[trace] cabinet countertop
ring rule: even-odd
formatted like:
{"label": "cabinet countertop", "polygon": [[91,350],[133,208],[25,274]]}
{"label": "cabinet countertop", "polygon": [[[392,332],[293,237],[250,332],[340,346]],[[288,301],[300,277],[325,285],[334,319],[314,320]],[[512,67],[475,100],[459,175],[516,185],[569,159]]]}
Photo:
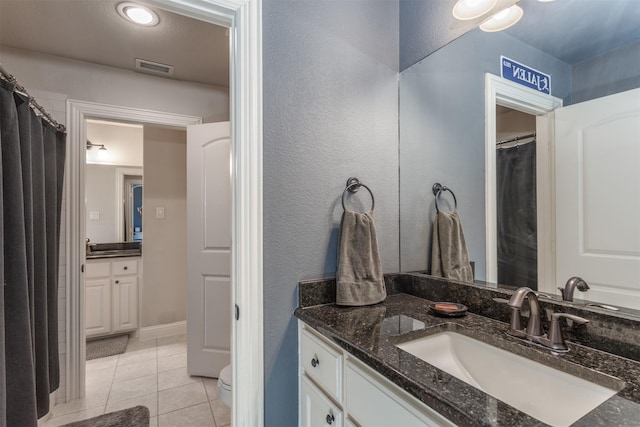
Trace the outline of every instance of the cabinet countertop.
{"label": "cabinet countertop", "polygon": [[637,426],[640,422],[640,363],[581,345],[569,343],[570,352],[561,357],[551,355],[549,350],[521,341],[506,334],[508,324],[470,313],[461,318],[442,318],[429,314],[429,300],[401,293],[388,296],[383,303],[365,307],[345,307],[329,304],[295,309],[295,316],[319,332],[406,391],[457,424],[463,426],[509,426],[513,425],[540,426],[545,424],[396,347],[397,344],[443,331],[455,331],[564,371],[596,378],[604,374],[621,380],[625,385],[617,394],[574,423],[573,426]]}
{"label": "cabinet countertop", "polygon": [[104,254],[100,253],[92,254],[86,256],[87,261],[94,260],[98,260],[118,258],[142,258],[141,253],[134,254],[123,252],[118,253]]}

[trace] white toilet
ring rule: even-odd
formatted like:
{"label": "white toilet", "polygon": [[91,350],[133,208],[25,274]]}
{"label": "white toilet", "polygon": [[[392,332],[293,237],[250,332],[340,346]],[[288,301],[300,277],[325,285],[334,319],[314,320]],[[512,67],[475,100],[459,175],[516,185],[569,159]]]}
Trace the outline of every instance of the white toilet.
{"label": "white toilet", "polygon": [[231,365],[228,365],[222,369],[219,376],[217,385],[218,391],[219,400],[231,408],[232,402],[232,374]]}

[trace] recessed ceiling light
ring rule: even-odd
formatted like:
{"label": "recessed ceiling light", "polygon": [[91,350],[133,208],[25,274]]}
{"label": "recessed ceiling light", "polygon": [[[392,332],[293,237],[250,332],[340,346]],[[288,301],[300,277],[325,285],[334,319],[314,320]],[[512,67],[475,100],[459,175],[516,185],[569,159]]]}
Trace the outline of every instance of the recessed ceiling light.
{"label": "recessed ceiling light", "polygon": [[144,6],[131,2],[124,2],[117,5],[117,10],[120,16],[129,21],[142,26],[154,26],[158,24],[159,18],[157,14],[152,10]]}
{"label": "recessed ceiling light", "polygon": [[524,12],[522,8],[516,5],[514,5],[495,14],[489,19],[480,25],[480,30],[487,32],[497,32],[508,28],[516,24],[522,17]]}
{"label": "recessed ceiling light", "polygon": [[453,16],[460,20],[469,20],[477,18],[489,12],[496,4],[498,0],[458,0],[453,9]]}

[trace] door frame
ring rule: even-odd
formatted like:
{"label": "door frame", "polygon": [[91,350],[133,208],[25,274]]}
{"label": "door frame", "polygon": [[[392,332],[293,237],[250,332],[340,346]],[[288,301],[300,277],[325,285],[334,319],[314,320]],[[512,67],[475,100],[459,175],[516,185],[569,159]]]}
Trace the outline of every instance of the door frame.
{"label": "door frame", "polygon": [[127,195],[124,189],[124,185],[126,176],[143,176],[143,168],[135,167],[116,167],[116,187],[115,191],[116,197],[115,202],[117,208],[115,226],[115,236],[121,241],[125,241],[127,233],[125,230],[126,220],[126,216],[128,215],[122,207],[124,203],[123,201]]}
{"label": "door frame", "polygon": [[[71,401],[85,395],[85,314],[84,269],[86,262],[86,254],[84,241],[86,233],[85,198],[86,145],[81,142],[86,141],[87,128],[86,119],[96,119],[126,121],[184,128],[188,125],[202,123],[201,117],[174,114],[68,99],[67,104],[67,126],[69,143],[65,184],[66,198],[66,296],[67,300],[66,333],[66,400]],[[123,182],[119,182],[120,188]]]}
{"label": "door frame", "polygon": [[[232,369],[233,393],[232,426],[262,426],[264,421],[263,290],[262,112],[262,33],[261,0],[146,0],[148,4],[186,16],[229,28],[230,52],[230,110],[232,153],[232,234],[233,238],[232,259],[232,304],[236,306],[236,321],[232,322]],[[66,401],[82,397],[84,393],[85,370],[84,309],[83,268],[85,264],[84,238],[85,230],[84,205],[84,173],[86,129],[85,118],[95,117],[169,125],[180,127],[201,122],[200,118],[129,108],[126,118],[121,116],[122,108],[75,100],[67,100],[67,126],[69,143],[65,184],[66,202],[66,301]]]}
{"label": "door frame", "polygon": [[[544,161],[536,162],[537,183],[538,251],[538,282],[554,290],[555,286],[555,259],[553,238],[555,230],[553,176],[554,171],[553,154],[553,126],[542,116],[562,106],[562,99],[536,91],[486,72],[485,77],[485,224],[486,234],[485,238],[486,282],[498,283],[497,270],[497,202],[496,179],[497,170],[495,153],[496,145],[496,105],[501,105],[536,116],[536,130],[537,134],[536,157]],[[538,290],[548,292],[548,288]]]}

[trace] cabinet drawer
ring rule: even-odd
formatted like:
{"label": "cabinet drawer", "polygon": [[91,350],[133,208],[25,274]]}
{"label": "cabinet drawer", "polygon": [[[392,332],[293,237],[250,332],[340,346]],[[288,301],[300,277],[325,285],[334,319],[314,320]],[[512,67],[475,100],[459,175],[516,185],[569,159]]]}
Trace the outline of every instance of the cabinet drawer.
{"label": "cabinet drawer", "polygon": [[341,401],[342,395],[342,356],[341,352],[335,350],[304,328],[301,335],[300,351],[301,365],[305,373],[324,389],[327,393],[334,397],[337,401]]}
{"label": "cabinet drawer", "polygon": [[339,408],[331,402],[331,400],[327,397],[305,376],[303,376],[301,387],[301,407],[299,424],[303,427],[342,427],[343,415]]}
{"label": "cabinet drawer", "polygon": [[349,360],[345,368],[345,411],[360,425],[369,427],[382,426],[424,427],[429,426],[456,426],[435,411],[422,403],[409,403],[414,399],[404,391],[399,389],[394,390],[397,386],[391,387],[375,379],[373,371],[369,372],[369,368],[361,367]]}
{"label": "cabinet drawer", "polygon": [[125,260],[121,261],[112,261],[112,272],[113,276],[117,276],[136,275],[138,271],[138,260]]}
{"label": "cabinet drawer", "polygon": [[102,278],[109,277],[111,273],[110,270],[110,262],[87,262],[85,275],[86,279],[98,278]]}

